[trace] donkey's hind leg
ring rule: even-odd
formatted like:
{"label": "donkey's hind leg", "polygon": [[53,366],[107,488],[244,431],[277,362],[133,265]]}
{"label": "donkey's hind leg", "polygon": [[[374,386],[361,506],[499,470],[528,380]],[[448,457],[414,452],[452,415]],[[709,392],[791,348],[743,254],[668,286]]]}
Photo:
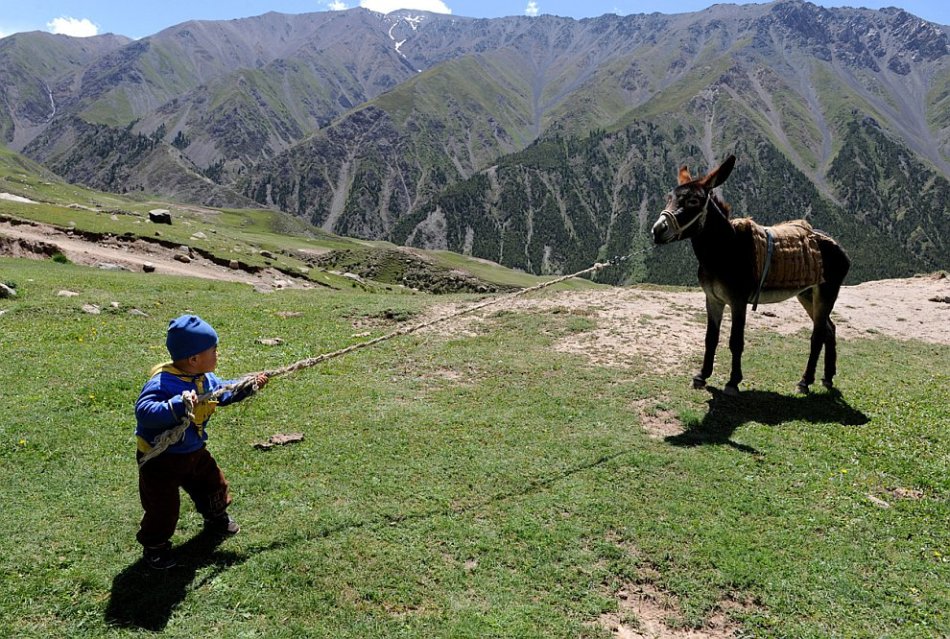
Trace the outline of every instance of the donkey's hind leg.
{"label": "donkey's hind leg", "polygon": [[836,327],[831,318],[831,313],[841,289],[841,282],[827,282],[819,286],[818,293],[823,301],[823,307],[826,311],[825,322],[826,326],[825,335],[825,351],[824,374],[822,381],[823,386],[829,389],[833,388],[833,379],[836,373],[837,354],[836,343]]}
{"label": "donkey's hind leg", "polygon": [[825,388],[829,389],[833,388],[833,379],[836,373],[836,363],[837,359],[836,344],[836,329],[835,325],[829,317],[826,322],[827,326],[826,332],[824,370],[824,376],[822,380],[822,384]]}
{"label": "donkey's hind leg", "polygon": [[841,291],[841,287],[850,268],[850,259],[842,248],[832,239],[818,232],[817,237],[821,253],[823,270],[826,281],[812,291],[814,299],[821,304],[816,306],[815,321],[823,320],[825,335],[825,357],[824,376],[821,383],[827,388],[833,388],[833,379],[836,373],[837,358],[836,339],[836,328],[834,323],[831,319],[831,313]]}
{"label": "donkey's hind leg", "polygon": [[799,393],[806,394],[810,391],[809,387],[814,381],[817,362],[823,343],[823,335],[824,331],[819,329],[819,324],[815,317],[819,315],[819,298],[817,286],[798,294],[797,298],[811,319],[813,326],[811,338],[809,355],[803,375],[796,388]]}
{"label": "donkey's hind leg", "polygon": [[814,383],[817,364],[822,348],[825,347],[825,375],[822,382],[825,387],[832,388],[832,380],[836,370],[836,331],[830,315],[837,292],[829,287],[822,285],[807,290],[798,295],[798,299],[807,312],[813,323],[809,355],[803,375],[797,386],[798,393],[808,393],[810,384]]}

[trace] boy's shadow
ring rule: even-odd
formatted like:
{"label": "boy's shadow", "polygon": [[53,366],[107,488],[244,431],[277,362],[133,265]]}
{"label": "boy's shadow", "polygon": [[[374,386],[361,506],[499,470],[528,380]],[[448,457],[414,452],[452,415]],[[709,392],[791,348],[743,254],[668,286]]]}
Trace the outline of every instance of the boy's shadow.
{"label": "boy's shadow", "polygon": [[175,549],[176,566],[166,570],[153,570],[141,559],[127,567],[113,579],[110,601],[105,612],[105,623],[115,627],[130,627],[153,631],[163,630],[176,606],[182,602],[198,570],[206,566],[214,566],[213,573],[204,580],[210,579],[230,566],[243,562],[247,557],[236,553],[216,551],[224,539],[220,536],[202,532]]}
{"label": "boy's shadow", "polygon": [[744,452],[758,454],[757,450],[749,446],[732,441],[731,437],[738,427],[750,421],[775,426],[791,421],[807,421],[813,423],[834,423],[846,426],[857,426],[867,424],[870,420],[864,413],[851,407],[837,389],[804,395],[784,395],[768,391],[749,390],[736,397],[725,396],[718,388],[706,387],[712,396],[708,402],[709,409],[699,424],[687,424],[685,432],[664,438],[666,442],[677,446],[728,445]]}

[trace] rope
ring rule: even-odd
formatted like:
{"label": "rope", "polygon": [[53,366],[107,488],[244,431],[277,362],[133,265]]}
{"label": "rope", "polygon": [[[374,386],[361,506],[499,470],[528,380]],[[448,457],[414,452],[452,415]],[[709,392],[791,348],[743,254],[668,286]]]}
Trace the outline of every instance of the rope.
{"label": "rope", "polygon": [[[628,255],[615,257],[605,262],[598,262],[586,269],[501,296],[490,299],[437,318],[399,329],[367,341],[356,343],[341,349],[309,358],[303,359],[281,368],[266,370],[262,373],[270,378],[293,373],[361,349],[367,348],[403,335],[407,335],[451,319],[474,312],[495,304],[534,292],[570,279],[601,270],[609,266],[620,264],[634,253]],[[193,421],[193,409],[185,398],[186,415],[175,427],[162,433],[155,441],[152,448],[139,459],[140,468],[148,461],[162,453],[170,446],[180,440],[184,433]],[[257,392],[257,373],[249,373],[232,384],[223,385],[213,391],[199,395],[195,403],[217,399],[226,392]]]}

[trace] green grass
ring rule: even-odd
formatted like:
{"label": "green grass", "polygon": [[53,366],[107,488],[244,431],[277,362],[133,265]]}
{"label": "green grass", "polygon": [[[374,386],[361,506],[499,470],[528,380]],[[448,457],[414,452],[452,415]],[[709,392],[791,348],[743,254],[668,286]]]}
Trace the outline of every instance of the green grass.
{"label": "green grass", "polygon": [[[754,336],[744,359],[748,391],[737,401],[689,388],[688,376],[657,373],[649,360],[633,370],[591,367],[580,357],[554,352],[553,340],[592,328],[596,319],[560,312],[530,315],[491,311],[475,336],[416,333],[272,381],[259,396],[214,415],[209,446],[231,482],[241,534],[217,547],[201,542],[200,518],[186,502],[175,538],[183,564],[167,574],[143,570],[134,536],[140,515],[134,458],[132,406],[150,366],[164,359],[163,332],[169,318],[190,309],[212,322],[221,334],[219,373],[229,378],[335,349],[395,328],[386,315],[415,319],[437,298],[322,289],[259,294],[242,285],[88,269],[71,265],[0,258],[0,281],[16,283],[17,298],[0,300],[0,474],[0,637],[139,637],[143,629],[182,637],[610,637],[595,620],[617,607],[616,590],[646,579],[678,599],[675,623],[699,626],[726,597],[750,603],[730,614],[746,635],[761,637],[926,637],[950,635],[950,531],[950,443],[947,395],[950,348],[881,338],[845,342],[840,349],[840,393],[790,394],[804,359],[805,337]],[[659,441],[642,430],[638,406],[672,412],[690,428]],[[277,432],[305,432],[304,442],[263,452],[251,445]],[[282,337],[285,344],[270,348],[254,342],[260,337]],[[894,488],[922,491],[920,499],[896,498]],[[96,316],[79,310],[89,302],[108,309]],[[71,298],[56,296],[62,288],[81,293]],[[891,503],[883,509],[869,495]]]}

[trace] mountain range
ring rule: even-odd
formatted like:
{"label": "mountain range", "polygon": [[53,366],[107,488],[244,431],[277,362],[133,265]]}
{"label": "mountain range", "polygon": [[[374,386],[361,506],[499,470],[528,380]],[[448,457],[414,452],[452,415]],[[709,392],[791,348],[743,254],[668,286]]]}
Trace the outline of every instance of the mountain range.
{"label": "mountain range", "polygon": [[624,271],[611,270],[613,282],[695,283],[695,265],[685,245],[651,248],[648,234],[682,163],[699,174],[734,152],[739,164],[721,192],[736,212],[767,224],[802,217],[837,237],[853,257],[852,282],[950,268],[950,29],[897,9],[827,9],[799,0],[783,0],[769,4],[715,5],[699,13],[606,16],[581,20],[551,16],[478,19],[411,11],[383,15],[363,9],[293,15],[274,13],[239,20],[187,22],[135,41],[114,34],[79,39],[33,31],[0,38],[0,141],[71,182],[122,193],[146,193],[215,207],[279,207],[337,234],[457,251],[540,274],[568,273],[613,255],[632,255]]}

